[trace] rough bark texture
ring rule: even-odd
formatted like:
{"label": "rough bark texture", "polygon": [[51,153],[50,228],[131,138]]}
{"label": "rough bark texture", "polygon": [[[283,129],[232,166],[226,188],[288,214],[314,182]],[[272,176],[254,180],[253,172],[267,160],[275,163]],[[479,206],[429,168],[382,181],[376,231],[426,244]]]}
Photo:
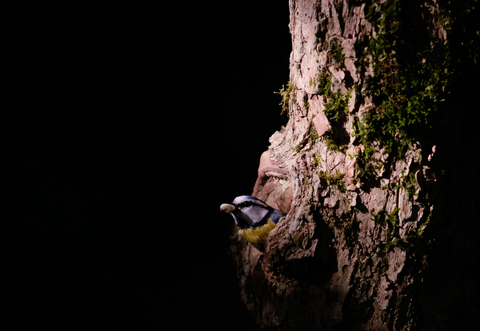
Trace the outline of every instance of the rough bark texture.
{"label": "rough bark texture", "polygon": [[[463,195],[465,181],[476,181],[477,172],[467,175],[459,166],[464,163],[468,169],[476,165],[473,160],[451,161],[457,144],[448,137],[460,136],[461,116],[447,111],[435,116],[435,129],[412,135],[408,142],[395,136],[395,144],[408,146],[403,153],[386,148],[384,140],[360,140],[354,121],[368,120],[366,113],[376,108],[376,115],[383,113],[370,88],[369,79],[378,75],[378,53],[370,53],[364,40],[375,39],[383,30],[373,15],[368,21],[367,13],[381,12],[380,4],[358,1],[334,1],[290,0],[290,29],[293,47],[290,59],[290,89],[282,94],[289,110],[289,123],[270,138],[271,146],[261,157],[258,175],[253,194],[288,214],[271,233],[263,260],[256,263],[260,253],[236,235],[232,242],[232,255],[238,269],[242,299],[253,314],[260,330],[407,330],[411,329],[446,330],[471,324],[478,309],[474,300],[477,290],[475,276],[461,270],[479,260],[476,234],[478,230],[472,198]],[[440,6],[433,0],[416,5],[430,39],[430,51],[439,58],[446,57],[447,29],[439,23]],[[395,75],[399,70],[387,65],[383,70]],[[364,158],[366,149],[370,149],[369,159]],[[360,175],[366,168],[370,169],[367,175]],[[321,80],[328,76],[327,84]],[[380,84],[393,84],[387,80]]]}

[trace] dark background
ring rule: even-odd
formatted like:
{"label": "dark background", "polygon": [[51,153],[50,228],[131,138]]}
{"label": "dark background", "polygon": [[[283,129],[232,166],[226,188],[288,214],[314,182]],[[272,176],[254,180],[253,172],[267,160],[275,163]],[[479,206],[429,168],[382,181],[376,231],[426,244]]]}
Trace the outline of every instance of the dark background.
{"label": "dark background", "polygon": [[19,327],[34,325],[64,330],[104,327],[125,327],[137,330],[180,330],[196,328],[243,330],[252,329],[252,322],[240,302],[238,284],[227,253],[233,220],[218,212],[220,203],[231,202],[236,195],[251,194],[261,153],[269,147],[268,138],[288,120],[280,115],[280,96],[272,93],[288,82],[290,43],[288,1],[199,2],[167,4],[157,1],[40,1],[17,1],[9,19],[4,50],[8,57],[4,65],[7,72],[4,108],[6,115],[1,142],[1,186],[6,195],[4,224],[13,229],[3,232],[8,242],[6,272],[11,279],[4,285],[8,293],[9,315]]}

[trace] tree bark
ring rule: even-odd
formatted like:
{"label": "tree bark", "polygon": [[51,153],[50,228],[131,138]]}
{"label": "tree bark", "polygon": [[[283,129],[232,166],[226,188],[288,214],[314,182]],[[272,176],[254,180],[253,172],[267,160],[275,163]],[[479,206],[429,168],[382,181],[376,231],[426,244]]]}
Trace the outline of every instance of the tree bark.
{"label": "tree bark", "polygon": [[[453,110],[468,104],[469,93],[463,78],[479,52],[469,39],[478,31],[471,27],[474,0],[459,9],[441,1],[426,1],[409,5],[404,1],[336,1],[290,0],[290,28],[293,48],[290,58],[290,82],[280,93],[289,114],[288,124],[270,138],[271,146],[261,157],[258,177],[253,194],[271,205],[289,213],[271,233],[263,259],[257,263],[259,253],[239,236],[232,238],[232,256],[238,271],[242,299],[252,313],[260,330],[451,330],[474,325],[479,312],[475,299],[477,288],[474,273],[468,271],[478,260],[478,224],[471,185],[478,178],[475,158],[466,157],[470,147],[460,138],[469,112]],[[467,43],[468,54],[456,48],[462,37]]]}

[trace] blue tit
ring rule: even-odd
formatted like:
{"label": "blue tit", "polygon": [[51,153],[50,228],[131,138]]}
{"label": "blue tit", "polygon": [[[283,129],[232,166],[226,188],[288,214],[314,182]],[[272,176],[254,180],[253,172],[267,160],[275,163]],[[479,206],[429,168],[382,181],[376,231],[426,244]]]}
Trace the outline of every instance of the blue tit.
{"label": "blue tit", "polygon": [[238,233],[241,235],[256,248],[263,253],[264,251],[270,231],[274,228],[280,219],[287,214],[271,207],[264,202],[252,196],[245,195],[236,197],[232,204],[222,204],[219,210],[228,213],[232,215],[238,228]]}

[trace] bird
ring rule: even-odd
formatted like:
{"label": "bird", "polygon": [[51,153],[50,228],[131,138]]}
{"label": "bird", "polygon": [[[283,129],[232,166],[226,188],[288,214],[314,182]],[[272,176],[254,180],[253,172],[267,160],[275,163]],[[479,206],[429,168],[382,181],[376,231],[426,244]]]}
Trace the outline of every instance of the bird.
{"label": "bird", "polygon": [[238,233],[263,254],[270,231],[275,228],[280,219],[286,215],[287,213],[269,206],[261,200],[255,197],[247,195],[243,195],[235,198],[231,204],[222,204],[219,210],[232,215],[238,228]]}

